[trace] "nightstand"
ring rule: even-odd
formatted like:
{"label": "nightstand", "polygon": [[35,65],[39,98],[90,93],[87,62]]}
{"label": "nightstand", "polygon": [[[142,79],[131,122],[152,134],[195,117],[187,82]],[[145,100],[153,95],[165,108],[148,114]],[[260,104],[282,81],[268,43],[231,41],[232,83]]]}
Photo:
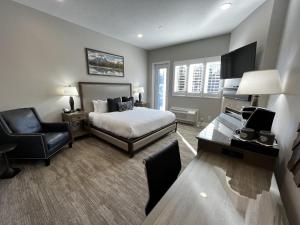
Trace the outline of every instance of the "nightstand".
{"label": "nightstand", "polygon": [[139,107],[146,107],[149,105],[145,102],[136,102],[135,101],[134,106]]}
{"label": "nightstand", "polygon": [[72,139],[73,141],[77,138],[87,135],[91,132],[89,132],[88,113],[84,112],[75,112],[73,113],[62,113],[62,121],[68,123],[70,127],[72,135]]}

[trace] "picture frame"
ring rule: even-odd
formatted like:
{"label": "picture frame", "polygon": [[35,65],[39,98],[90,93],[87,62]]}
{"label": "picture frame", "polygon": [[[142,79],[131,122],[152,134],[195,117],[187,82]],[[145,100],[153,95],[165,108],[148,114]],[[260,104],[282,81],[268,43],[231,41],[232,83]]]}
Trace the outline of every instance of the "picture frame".
{"label": "picture frame", "polygon": [[86,54],[87,72],[90,75],[106,76],[117,77],[123,77],[125,76],[124,71],[124,57],[122,56],[109,53],[101,51],[88,48],[85,49]]}

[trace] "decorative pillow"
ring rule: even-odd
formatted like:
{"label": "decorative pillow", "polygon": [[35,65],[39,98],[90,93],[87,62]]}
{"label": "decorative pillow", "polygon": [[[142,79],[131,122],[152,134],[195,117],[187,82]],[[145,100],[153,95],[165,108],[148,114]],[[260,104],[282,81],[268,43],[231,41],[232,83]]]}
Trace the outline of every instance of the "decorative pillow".
{"label": "decorative pillow", "polygon": [[121,102],[121,98],[119,97],[120,98],[115,98],[113,99],[109,98],[107,99],[108,107],[108,111],[110,112],[114,112],[119,110],[119,108],[118,103]]}
{"label": "decorative pillow", "polygon": [[134,104],[134,98],[132,97],[122,97],[122,102],[125,102],[132,101],[132,107]]}
{"label": "decorative pillow", "polygon": [[130,110],[134,109],[133,108],[132,101],[128,101],[126,102],[119,102],[119,104],[118,102],[119,112]]}
{"label": "decorative pillow", "polygon": [[93,100],[92,103],[93,101],[94,108],[94,112],[103,113],[109,112],[108,111],[108,105],[107,101],[99,100]]}

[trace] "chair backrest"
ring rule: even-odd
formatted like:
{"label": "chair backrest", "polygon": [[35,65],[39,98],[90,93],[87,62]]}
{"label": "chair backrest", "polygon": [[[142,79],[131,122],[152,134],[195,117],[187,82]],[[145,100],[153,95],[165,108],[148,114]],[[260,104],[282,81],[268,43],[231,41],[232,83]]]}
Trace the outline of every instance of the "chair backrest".
{"label": "chair backrest", "polygon": [[146,172],[148,183],[149,195],[149,199],[147,204],[145,210],[147,216],[154,207],[157,203],[163,196],[170,187],[176,180],[181,169],[181,161],[178,143],[177,139],[161,151],[148,157],[148,158],[144,160]]}
{"label": "chair backrest", "polygon": [[12,133],[23,134],[27,134],[38,133],[42,131],[42,125],[41,127],[40,121],[34,109],[30,108],[25,108],[21,109],[18,109],[1,112],[0,115],[2,119],[6,124],[7,128],[8,127]]}

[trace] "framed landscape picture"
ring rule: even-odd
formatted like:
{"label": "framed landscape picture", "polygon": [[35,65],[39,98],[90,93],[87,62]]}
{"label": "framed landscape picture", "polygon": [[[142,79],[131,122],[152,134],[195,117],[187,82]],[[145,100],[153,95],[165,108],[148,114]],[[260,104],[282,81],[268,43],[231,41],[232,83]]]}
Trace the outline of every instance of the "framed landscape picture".
{"label": "framed landscape picture", "polygon": [[86,48],[87,71],[90,75],[111,76],[124,77],[124,57],[122,56],[112,54],[104,52]]}

